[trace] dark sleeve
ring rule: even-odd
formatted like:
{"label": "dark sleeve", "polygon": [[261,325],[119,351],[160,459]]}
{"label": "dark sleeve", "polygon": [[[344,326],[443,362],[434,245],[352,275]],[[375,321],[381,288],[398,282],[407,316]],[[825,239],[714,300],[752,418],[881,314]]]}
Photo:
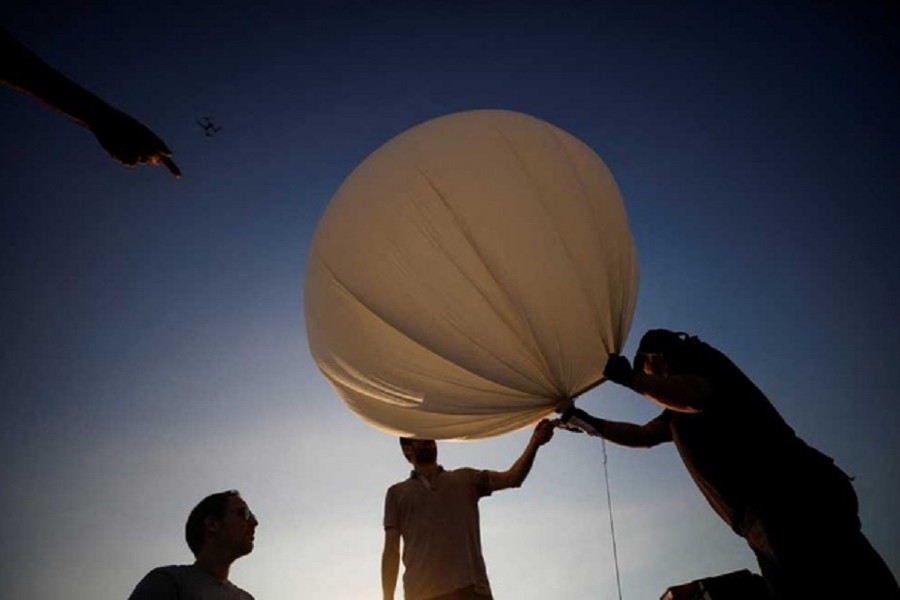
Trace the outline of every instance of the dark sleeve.
{"label": "dark sleeve", "polygon": [[178,593],[176,579],[172,574],[161,568],[157,568],[149,572],[138,584],[130,596],[128,600],[178,600]]}

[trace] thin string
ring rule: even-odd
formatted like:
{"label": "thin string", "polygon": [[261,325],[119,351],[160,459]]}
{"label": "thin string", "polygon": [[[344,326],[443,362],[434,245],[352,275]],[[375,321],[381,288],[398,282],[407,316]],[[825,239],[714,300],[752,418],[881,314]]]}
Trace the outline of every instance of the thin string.
{"label": "thin string", "polygon": [[618,595],[618,599],[622,600],[622,593],[618,560],[614,525],[608,472],[607,465],[607,457],[606,444],[605,440],[601,437],[601,443],[603,455],[603,465],[606,488],[607,499],[612,545]]}

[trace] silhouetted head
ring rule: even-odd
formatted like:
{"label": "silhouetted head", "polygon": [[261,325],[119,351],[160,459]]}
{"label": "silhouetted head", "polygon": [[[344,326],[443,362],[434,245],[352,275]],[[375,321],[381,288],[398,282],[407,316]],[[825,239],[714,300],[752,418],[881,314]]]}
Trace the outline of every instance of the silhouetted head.
{"label": "silhouetted head", "polygon": [[402,451],[404,455],[410,463],[414,465],[419,464],[424,465],[436,463],[437,457],[437,448],[435,440],[425,439],[427,440],[404,437],[399,438]]}
{"label": "silhouetted head", "polygon": [[650,329],[642,337],[639,344],[638,352],[667,354],[677,350],[687,338],[687,334],[683,332],[676,332],[664,329]]}
{"label": "silhouetted head", "polygon": [[633,363],[635,371],[643,371],[656,375],[665,375],[669,373],[684,373],[689,372],[696,367],[697,361],[701,359],[703,351],[709,347],[695,337],[681,331],[671,331],[667,329],[651,329],[642,337],[635,354]]}
{"label": "silhouetted head", "polygon": [[255,530],[258,525],[258,521],[237,490],[230,490],[206,496],[191,512],[185,526],[185,535],[187,543],[196,558],[207,543],[214,543],[236,558],[250,553],[253,548]]}

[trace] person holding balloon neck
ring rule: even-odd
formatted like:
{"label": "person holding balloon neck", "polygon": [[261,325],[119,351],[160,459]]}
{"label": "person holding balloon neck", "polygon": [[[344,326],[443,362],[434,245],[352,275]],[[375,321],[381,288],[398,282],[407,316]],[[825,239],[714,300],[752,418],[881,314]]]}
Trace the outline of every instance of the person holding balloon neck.
{"label": "person holding balloon neck", "polygon": [[632,367],[627,358],[610,353],[603,377],[640,393],[663,407],[662,413],[644,425],[616,422],[595,417],[569,403],[559,406],[564,424],[627,447],[650,447],[673,441],[692,479],[713,509],[752,548],[771,593],[776,599],[814,597],[845,598],[858,597],[859,589],[872,589],[871,597],[900,599],[900,588],[890,570],[861,532],[857,500],[850,477],[834,464],[832,459],[806,444],[781,417],[762,391],[723,353],[693,336],[658,328],[643,335]]}
{"label": "person holding balloon neck", "polygon": [[437,463],[437,443],[433,440],[400,438],[401,451],[414,468],[409,478],[390,487],[386,495],[384,511],[385,538],[382,559],[382,587],[384,600],[393,600],[399,571],[401,538],[403,547],[402,557],[404,568],[403,586],[406,600],[483,600],[492,598],[481,549],[478,506],[479,500],[495,491],[520,487],[529,473],[539,448],[552,438],[557,423],[545,419],[538,423],[523,453],[507,471],[494,471],[465,468],[446,470]]}

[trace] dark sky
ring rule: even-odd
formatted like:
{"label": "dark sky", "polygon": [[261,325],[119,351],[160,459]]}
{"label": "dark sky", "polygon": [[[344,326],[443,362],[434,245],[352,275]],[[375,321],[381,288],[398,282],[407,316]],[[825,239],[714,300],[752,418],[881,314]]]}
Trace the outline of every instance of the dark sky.
{"label": "dark sky", "polygon": [[[261,597],[356,598],[377,594],[382,493],[407,470],[394,441],[362,424],[341,404],[309,358],[301,311],[305,256],[317,220],[340,183],[362,159],[391,137],[427,119],[460,110],[498,108],[528,112],[574,134],[604,158],[622,190],[641,264],[641,291],[627,353],[647,327],[690,330],[731,355],[766,392],[798,433],[857,477],[864,530],[895,572],[900,575],[899,409],[894,397],[900,333],[893,311],[900,305],[900,246],[896,205],[900,192],[900,31],[893,2],[689,3],[685,6],[592,2],[349,2],[95,3],[34,1],[5,3],[0,18],[10,32],[65,74],[153,128],[172,148],[185,177],[176,181],[160,168],[127,169],[109,160],[90,133],[12,89],[0,91],[0,282],[0,385],[3,512],[11,518],[0,546],[0,597],[123,597],[152,566],[189,560],[179,532],[189,508],[208,492],[237,486],[262,518],[258,549],[235,566],[234,580]],[[486,560],[497,597],[612,597],[615,591],[598,445],[569,436],[545,448],[526,487],[483,506]],[[610,448],[610,471],[624,598],[658,597],[669,584],[756,565],[746,548],[703,503],[670,446],[644,452]],[[444,464],[506,468],[527,440],[522,432],[492,441],[441,447]],[[657,410],[641,398],[601,387],[581,401],[593,412],[624,420],[649,420]],[[195,122],[208,115],[223,129],[207,138]],[[583,518],[582,526],[559,537],[571,518]]]}

